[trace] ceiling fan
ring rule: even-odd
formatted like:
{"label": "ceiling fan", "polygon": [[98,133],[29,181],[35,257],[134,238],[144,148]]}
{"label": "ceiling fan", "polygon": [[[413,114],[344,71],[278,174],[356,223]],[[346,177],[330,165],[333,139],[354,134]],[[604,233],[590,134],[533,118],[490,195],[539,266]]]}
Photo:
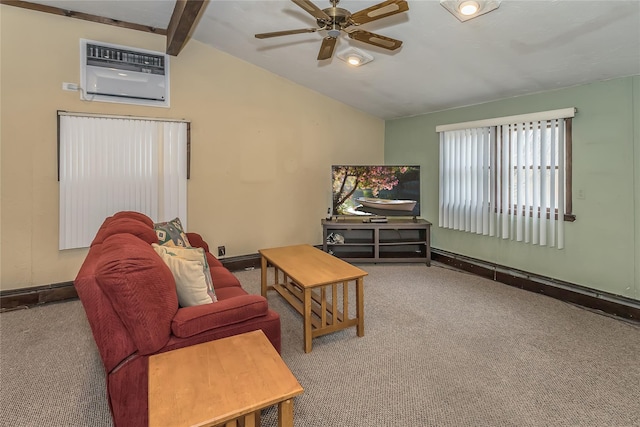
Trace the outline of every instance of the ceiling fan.
{"label": "ceiling fan", "polygon": [[359,29],[347,31],[347,28],[360,25],[409,10],[408,3],[404,0],[388,0],[352,14],[348,10],[336,7],[340,0],[330,0],[332,6],[322,10],[309,0],[291,0],[303,9],[317,20],[318,28],[299,29],[256,34],[256,38],[261,39],[295,34],[316,32],[322,30],[328,30],[327,35],[322,42],[317,59],[324,60],[332,57],[338,37],[341,31],[345,31],[351,39],[356,40],[390,50],[398,49],[402,45],[402,41]]}

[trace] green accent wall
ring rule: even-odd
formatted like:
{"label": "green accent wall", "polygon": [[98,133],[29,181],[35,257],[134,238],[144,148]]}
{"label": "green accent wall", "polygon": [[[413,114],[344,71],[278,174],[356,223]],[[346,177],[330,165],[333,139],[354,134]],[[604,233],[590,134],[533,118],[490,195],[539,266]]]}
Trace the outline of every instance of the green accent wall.
{"label": "green accent wall", "polygon": [[634,237],[635,243],[635,252],[633,260],[635,267],[635,299],[640,300],[640,76],[633,77],[633,103],[632,116],[634,127],[634,138],[633,142],[634,162],[634,191],[633,195],[634,203],[635,233]]}
{"label": "green accent wall", "polygon": [[[420,164],[422,172],[422,217],[433,223],[432,247],[577,284],[594,289],[640,301],[640,75],[508,99],[413,117],[390,120],[385,123],[385,163],[390,164]],[[565,223],[565,248],[561,250],[492,237],[438,228],[439,137],[435,130],[437,125],[575,107],[579,110],[573,120],[573,211],[577,221]],[[584,198],[577,198],[580,191]]]}

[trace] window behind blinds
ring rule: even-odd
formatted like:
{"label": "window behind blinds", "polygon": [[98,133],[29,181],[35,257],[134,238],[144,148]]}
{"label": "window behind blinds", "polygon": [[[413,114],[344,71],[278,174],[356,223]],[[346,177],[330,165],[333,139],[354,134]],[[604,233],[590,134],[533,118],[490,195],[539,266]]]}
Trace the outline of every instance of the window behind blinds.
{"label": "window behind blinds", "polygon": [[571,119],[575,109],[565,109],[528,115],[450,125],[439,126],[440,144],[439,227],[492,236],[561,249],[564,247],[564,220],[575,219],[570,211],[570,167]]}
{"label": "window behind blinds", "polygon": [[164,221],[179,217],[186,228],[186,191],[188,123],[184,121],[172,121],[129,117],[78,115],[59,112],[59,179],[60,183],[59,228],[59,249],[88,247],[104,219],[120,210],[132,210],[144,213],[156,221]]}

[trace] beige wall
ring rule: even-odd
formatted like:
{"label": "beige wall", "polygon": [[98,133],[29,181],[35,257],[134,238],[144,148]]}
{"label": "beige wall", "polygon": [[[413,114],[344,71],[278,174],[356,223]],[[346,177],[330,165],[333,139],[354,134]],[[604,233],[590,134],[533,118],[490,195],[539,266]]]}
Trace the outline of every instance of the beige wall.
{"label": "beige wall", "polygon": [[119,104],[80,101],[78,93],[61,91],[62,82],[79,82],[79,39],[83,38],[159,51],[164,51],[165,37],[0,5],[1,144],[0,263],[1,290],[30,287],[73,280],[86,254],[86,249],[58,251],[58,183],[56,179],[56,110],[189,119],[192,123],[192,172],[188,187],[188,229],[201,233],[213,248],[225,244],[228,256],[251,254],[263,247],[300,243],[321,244],[320,219],[326,214],[330,188],[330,165],[334,163],[380,163],[384,155],[384,121],[365,114],[193,40],[189,42],[179,56],[171,58],[171,108],[138,107]]}

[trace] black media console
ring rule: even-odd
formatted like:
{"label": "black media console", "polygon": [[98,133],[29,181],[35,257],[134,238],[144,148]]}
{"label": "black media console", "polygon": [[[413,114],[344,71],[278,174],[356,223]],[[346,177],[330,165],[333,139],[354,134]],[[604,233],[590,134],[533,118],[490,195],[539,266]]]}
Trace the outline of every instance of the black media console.
{"label": "black media console", "polygon": [[[323,250],[349,262],[372,262],[376,263],[389,262],[422,262],[430,265],[431,256],[430,243],[430,231],[431,223],[423,219],[410,220],[389,218],[387,222],[363,222],[361,218],[322,219],[323,233]],[[335,238],[336,234],[342,236],[344,243]],[[329,238],[333,232],[333,238]]]}

